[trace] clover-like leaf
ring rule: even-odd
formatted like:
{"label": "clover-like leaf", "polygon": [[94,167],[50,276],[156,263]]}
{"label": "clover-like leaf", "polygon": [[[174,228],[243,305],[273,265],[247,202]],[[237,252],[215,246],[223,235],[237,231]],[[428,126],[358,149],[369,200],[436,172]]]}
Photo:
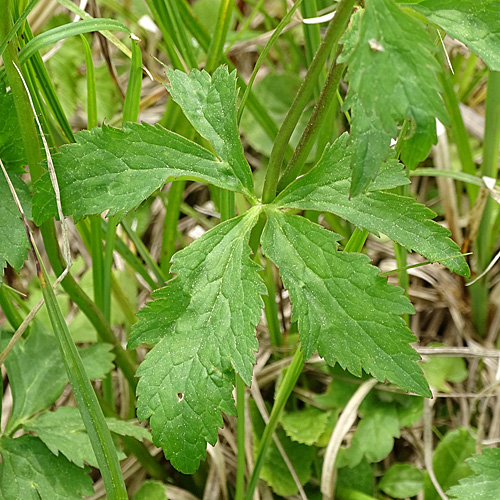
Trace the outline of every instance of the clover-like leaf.
{"label": "clover-like leaf", "polygon": [[[349,83],[349,90],[345,103],[345,109],[352,109],[351,131],[354,148],[351,163],[353,171],[351,193],[354,197],[365,191],[369,184],[376,176],[381,164],[387,157],[390,140],[397,137],[397,124],[406,119],[415,121],[417,132],[422,125],[428,130],[428,123],[437,117],[443,122],[447,121],[445,106],[440,96],[437,75],[439,66],[434,57],[435,47],[422,23],[401,10],[392,0],[367,0],[365,9],[354,15],[352,25],[344,37],[344,51],[339,60],[348,63],[347,79]],[[428,138],[427,153],[436,139],[435,130]]]}
{"label": "clover-like leaf", "polygon": [[[410,198],[382,191],[369,192],[350,199],[349,192],[350,177],[349,168],[352,152],[352,146],[346,146],[347,136],[343,135],[333,145],[328,147],[318,164],[307,174],[290,184],[277,198],[274,203],[278,206],[331,212],[347,220],[360,228],[364,228],[376,234],[382,232],[409,250],[414,250],[426,257],[430,262],[441,262],[452,271],[467,277],[470,272],[465,260],[460,254],[460,249],[449,237],[449,231],[431,220],[435,214],[429,209]],[[377,186],[379,179],[371,189]],[[383,188],[389,187],[389,182]]]}
{"label": "clover-like leaf", "polygon": [[[228,190],[247,192],[245,188],[234,174],[229,164],[217,158],[206,149],[158,125],[126,123],[122,130],[106,126],[75,134],[76,143],[61,147],[60,153],[53,156],[55,170],[58,177],[63,213],[76,219],[108,210],[110,215],[126,212],[134,208],[168,180],[180,177],[201,179]],[[34,201],[34,220],[38,224],[56,215],[55,196],[47,173],[36,183]]]}
{"label": "clover-like leaf", "polygon": [[194,69],[188,75],[181,71],[168,70],[168,75],[171,85],[169,90],[172,97],[179,105],[187,118],[196,130],[211,143],[217,155],[231,166],[232,171],[246,189],[248,194],[253,193],[253,183],[251,170],[245,158],[238,131],[236,107],[237,90],[236,85],[236,71],[229,73],[227,66],[219,66],[211,76],[205,71],[201,71]]}
{"label": "clover-like leaf", "polygon": [[26,435],[14,439],[4,436],[0,441],[0,451],[2,458],[0,465],[0,497],[4,500],[35,499],[48,500],[79,500],[84,496],[89,496],[93,494],[92,481],[86,470],[78,467],[70,462],[63,456],[55,456],[40,439]]}
{"label": "clover-like leaf", "polygon": [[138,401],[138,418],[142,420],[149,417],[155,444],[164,448],[165,456],[183,473],[193,473],[206,455],[206,443],[216,444],[217,428],[222,426],[221,411],[233,415],[235,410],[232,395],[235,370],[249,386],[255,359],[254,352],[258,347],[255,328],[260,319],[262,304],[261,294],[265,293],[265,287],[258,273],[259,266],[250,260],[249,235],[259,216],[259,209],[252,209],[245,215],[220,224],[174,256],[173,273],[179,275],[164,288],[152,293],[155,300],[138,313],[140,320],[134,327],[129,344],[132,348],[142,342],[158,343],[147,355],[136,374],[141,377],[137,387]]}
{"label": "clover-like leaf", "polygon": [[473,52],[482,58],[492,71],[500,71],[500,2],[493,0],[423,0],[415,5],[411,5],[412,8],[424,15],[432,22],[444,29],[450,36],[464,43]]}
{"label": "clover-like leaf", "polygon": [[304,218],[268,209],[268,220],[262,236],[262,250],[279,267],[284,286],[289,292],[293,311],[292,320],[297,321],[302,348],[307,358],[316,350],[331,366],[337,362],[356,376],[361,376],[363,369],[382,382],[387,380],[396,384],[404,390],[428,396],[430,392],[422,372],[417,363],[419,356],[408,344],[416,340],[399,315],[413,312],[413,308],[401,289],[388,285],[386,279],[378,276],[380,270],[370,265],[368,256],[337,251],[339,236]]}

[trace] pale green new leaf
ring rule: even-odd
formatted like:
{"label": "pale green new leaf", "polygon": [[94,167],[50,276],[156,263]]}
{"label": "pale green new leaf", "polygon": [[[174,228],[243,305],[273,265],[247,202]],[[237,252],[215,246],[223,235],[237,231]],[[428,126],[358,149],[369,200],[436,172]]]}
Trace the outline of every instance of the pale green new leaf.
{"label": "pale green new leaf", "polygon": [[[347,80],[349,84],[349,90],[345,103],[345,109],[352,109],[351,135],[355,150],[350,162],[353,170],[351,193],[354,197],[365,191],[370,183],[375,178],[382,163],[386,158],[391,139],[397,138],[397,124],[406,119],[415,121],[417,131],[435,117],[446,123],[446,110],[439,93],[437,74],[440,68],[433,55],[435,48],[423,24],[402,11],[392,0],[367,0],[365,9],[354,16],[352,25],[343,39],[344,51],[339,60],[348,64]],[[427,152],[436,140],[435,130],[428,138]]]}
{"label": "pale green new leaf", "polygon": [[452,37],[464,43],[473,52],[482,58],[492,71],[500,71],[500,2],[496,0],[424,0],[410,7],[426,16],[429,20],[442,28]]}
{"label": "pale green new leaf", "polygon": [[416,340],[399,315],[415,311],[401,289],[388,285],[386,279],[378,276],[379,270],[369,264],[368,256],[337,251],[339,236],[301,217],[286,214],[271,209],[267,212],[268,220],[262,236],[262,250],[279,267],[284,286],[289,291],[293,312],[291,321],[297,321],[302,348],[307,359],[316,350],[331,366],[337,362],[356,376],[361,376],[362,368],[382,382],[387,380],[406,390],[429,396],[430,392],[417,362],[419,356],[408,344]]}
{"label": "pale green new leaf", "polygon": [[155,300],[138,313],[140,320],[133,328],[129,346],[134,347],[143,342],[151,344],[159,342],[148,354],[138,370],[138,418],[142,420],[149,417],[155,444],[163,448],[166,456],[176,468],[185,473],[193,473],[206,455],[206,443],[216,444],[217,428],[222,426],[221,411],[233,415],[235,410],[232,395],[235,370],[249,386],[255,361],[254,352],[258,347],[254,329],[259,322],[262,305],[261,294],[265,293],[265,287],[258,274],[259,267],[250,259],[249,234],[259,215],[258,209],[253,209],[245,215],[220,224],[174,256],[172,272],[179,276],[169,282],[166,287],[153,293]]}
{"label": "pale green new leaf", "polygon": [[378,488],[392,498],[399,498],[403,499],[416,496],[423,490],[423,472],[413,465],[404,463],[396,463],[389,468],[380,481]]}
{"label": "pale green new leaf", "polygon": [[475,475],[460,480],[459,485],[454,486],[446,493],[451,497],[461,500],[491,500],[498,497],[500,490],[500,449],[484,449],[482,455],[475,455],[467,460],[467,463],[474,472]]}
{"label": "pale green new leaf", "polygon": [[253,194],[253,183],[251,170],[245,158],[238,131],[236,105],[237,92],[236,83],[236,71],[229,73],[227,66],[219,66],[211,76],[207,72],[194,69],[190,71],[189,75],[181,71],[168,70],[167,74],[170,81],[169,91],[174,101],[179,104],[187,118],[198,132],[211,143],[216,153],[221,159],[229,164],[235,175],[246,189],[248,194]]}
{"label": "pale green new leaf", "polygon": [[[0,277],[2,276],[7,263],[17,270],[21,268],[25,259],[27,258],[27,250],[29,245],[25,228],[3,173],[0,170]],[[16,190],[18,196],[25,210],[27,217],[31,216],[31,198],[26,184],[16,177],[11,176],[11,180]]]}
{"label": "pale green new leaf", "polygon": [[[441,262],[452,271],[467,277],[470,272],[465,260],[460,254],[460,248],[449,238],[450,232],[430,219],[436,214],[429,209],[410,198],[379,191],[366,193],[350,199],[349,194],[350,177],[349,172],[352,150],[352,146],[346,147],[347,136],[343,135],[333,145],[328,147],[318,164],[307,174],[290,184],[275,200],[275,204],[282,207],[296,208],[331,212],[347,220],[360,228],[364,228],[376,234],[380,231],[409,250],[417,251],[432,262]],[[378,179],[372,188],[380,185]],[[383,185],[384,190],[389,185]]]}
{"label": "pale green new leaf", "polygon": [[94,492],[91,478],[87,475],[87,470],[78,467],[70,462],[63,456],[55,456],[43,443],[40,439],[26,435],[14,439],[4,436],[0,441],[0,451],[3,459],[0,465],[0,499],[5,500],[36,499],[45,500],[81,500],[82,496],[91,496]]}
{"label": "pale green new leaf", "polygon": [[[181,177],[198,178],[228,190],[247,192],[245,188],[234,174],[229,163],[220,160],[204,148],[158,125],[127,123],[122,130],[106,126],[75,134],[76,143],[61,147],[60,153],[53,156],[55,170],[58,177],[63,213],[72,216],[77,220],[87,215],[97,214],[109,209],[109,215],[127,212],[137,206],[168,180]],[[35,184],[34,209],[34,220],[38,224],[56,215],[55,196],[47,173]]]}
{"label": "pale green new leaf", "polygon": [[[82,419],[79,410],[75,407],[62,407],[53,412],[44,412],[23,424],[23,428],[27,431],[35,433],[55,455],[61,453],[69,460],[81,468],[85,462],[94,467],[99,467]],[[110,431],[120,435],[131,436],[139,440],[145,439],[151,440],[149,432],[144,428],[132,422],[121,421],[107,417],[106,422]],[[120,459],[126,458],[124,454],[117,450]]]}

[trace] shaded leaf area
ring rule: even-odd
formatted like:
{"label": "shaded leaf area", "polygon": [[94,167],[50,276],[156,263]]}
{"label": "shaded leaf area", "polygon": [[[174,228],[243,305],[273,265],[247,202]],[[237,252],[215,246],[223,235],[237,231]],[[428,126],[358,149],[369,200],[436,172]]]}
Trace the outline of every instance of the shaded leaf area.
{"label": "shaded leaf area", "polygon": [[[463,358],[431,356],[426,361],[421,363],[421,366],[424,371],[427,380],[430,386],[440,392],[449,393],[453,390],[451,383],[459,383],[465,381],[468,376],[467,364]],[[428,346],[441,346],[444,344],[432,343]]]}
{"label": "shaded leaf area", "polygon": [[237,90],[236,85],[236,69],[229,74],[227,66],[219,66],[211,76],[205,71],[192,69],[188,75],[181,71],[168,70],[167,74],[170,81],[169,91],[173,99],[180,107],[197,132],[211,143],[216,153],[221,159],[229,164],[234,174],[238,178],[248,194],[253,194],[253,183],[251,170],[245,158],[238,131],[236,107]]}
{"label": "shaded leaf area", "polygon": [[178,277],[170,281],[166,287],[153,293],[154,300],[138,313],[140,320],[133,328],[128,347],[134,347],[143,342],[150,344],[158,343],[147,355],[136,374],[141,377],[138,385],[138,416],[141,421],[149,416],[155,444],[164,448],[165,456],[183,473],[193,473],[205,457],[207,443],[216,444],[217,428],[222,426],[221,411],[233,415],[235,410],[232,395],[235,370],[249,386],[258,343],[255,334],[255,328],[260,319],[262,300],[260,296],[266,289],[258,274],[259,266],[250,260],[249,235],[260,213],[255,208],[245,215],[220,224],[174,256],[172,270]]}
{"label": "shaded leaf area", "polygon": [[24,173],[22,166],[26,164],[20,124],[17,118],[14,100],[11,92],[7,92],[4,84],[0,81],[0,117],[4,117],[0,122],[0,158],[7,170],[11,172]]}
{"label": "shaded leaf area", "polygon": [[[56,338],[38,323],[33,323],[29,337],[20,339],[5,361],[13,398],[13,405],[6,431],[11,431],[15,429],[30,417],[38,412],[47,408],[59,398],[68,382],[67,376]],[[78,349],[90,378],[102,378],[112,370],[114,355],[109,352],[112,347],[108,344],[104,343],[86,348]],[[0,347],[5,348],[12,334],[2,331]]]}
{"label": "shaded leaf area", "polygon": [[[353,172],[351,194],[356,196],[365,191],[377,174],[381,164],[387,157],[390,140],[397,138],[397,124],[406,119],[415,121],[417,132],[421,127],[430,133],[425,135],[427,152],[420,157],[425,158],[436,139],[436,130],[431,128],[437,116],[443,123],[447,121],[446,109],[439,93],[440,88],[436,76],[440,68],[434,57],[435,47],[423,24],[405,13],[391,0],[368,0],[365,8],[353,17],[353,22],[343,39],[344,51],[339,60],[348,64],[347,78],[350,88],[343,108],[352,110],[351,134],[354,147],[351,162]],[[419,137],[420,147],[423,137]]]}
{"label": "shaded leaf area", "polygon": [[415,5],[411,5],[412,8],[426,16],[429,20],[444,29],[449,35],[465,44],[472,52],[481,57],[491,70],[500,71],[500,3],[495,0],[424,0]]}
{"label": "shaded leaf area", "polygon": [[[201,179],[225,189],[245,192],[245,188],[235,176],[228,163],[221,161],[203,147],[157,125],[126,123],[122,130],[106,126],[75,134],[76,143],[61,147],[60,153],[52,156],[61,194],[61,201],[64,214],[73,216],[77,220],[87,215],[98,214],[109,209],[109,215],[124,213],[136,207],[168,180],[181,177]],[[55,196],[47,173],[35,184],[34,207],[34,220],[38,224],[57,214]]]}
{"label": "shaded leaf area", "polygon": [[26,435],[14,439],[4,436],[0,441],[0,448],[2,459],[0,466],[0,497],[4,500],[32,499],[39,498],[43,500],[79,500],[84,496],[89,496],[93,494],[92,480],[87,473],[87,469],[78,467],[70,462],[63,455],[55,456],[40,439]]}
{"label": "shaded leaf area", "polygon": [[[276,494],[287,497],[298,493],[298,488],[286,463],[276,445],[273,441],[268,448],[260,474],[260,478],[266,481]],[[310,479],[312,472],[312,466],[316,453],[316,448],[295,442],[288,438],[282,430],[277,430],[276,435],[292,465],[301,484],[303,485]],[[252,422],[252,430],[254,441],[254,453],[257,457],[261,437],[264,431],[265,424],[253,400],[250,400],[250,411]]]}
{"label": "shaded leaf area", "polygon": [[[436,478],[444,491],[457,484],[459,480],[471,475],[471,469],[465,460],[473,455],[475,448],[475,440],[466,428],[460,428],[448,432],[440,442],[435,449],[433,457],[433,467]],[[440,496],[434,487],[428,475],[425,476],[424,483],[424,494],[425,500],[440,500]]]}
{"label": "shaded leaf area", "polygon": [[[27,250],[29,246],[27,235],[21,216],[17,208],[3,173],[0,170],[0,276],[2,276],[7,263],[19,271],[27,257]],[[27,217],[31,219],[31,197],[27,186],[23,181],[16,177],[10,176],[11,181],[15,188],[17,194]]]}
{"label": "shaded leaf area", "polygon": [[423,472],[416,467],[410,464],[397,463],[392,465],[387,471],[380,481],[378,488],[392,498],[400,498],[402,499],[418,495],[423,490]]}
{"label": "shaded leaf area", "polygon": [[[76,407],[62,407],[53,412],[44,412],[23,424],[23,428],[27,431],[35,433],[55,455],[62,453],[68,460],[81,467],[86,463],[97,468],[98,463],[79,411]],[[106,422],[111,432],[119,435],[130,436],[140,440],[144,439],[151,440],[149,432],[145,429],[132,422],[121,421],[113,418],[106,418]],[[126,457],[123,452],[117,450],[120,461]]]}
{"label": "shaded leaf area", "polygon": [[467,460],[467,463],[474,473],[474,475],[466,478],[459,481],[459,485],[454,486],[446,493],[450,496],[459,500],[489,500],[497,497],[500,490],[500,449],[484,449],[482,455],[475,455]]}
{"label": "shaded leaf area", "polygon": [[[452,271],[466,277],[471,273],[464,258],[460,254],[460,248],[449,238],[450,232],[432,220],[435,215],[431,210],[409,198],[386,192],[374,191],[349,199],[350,175],[349,169],[353,147],[347,145],[347,138],[345,134],[332,145],[328,147],[318,164],[307,174],[290,184],[276,199],[274,203],[278,206],[331,212],[347,220],[360,228],[364,228],[376,234],[383,233],[409,250],[414,250],[426,257],[430,262],[441,262]],[[377,178],[373,188],[384,189],[394,187],[395,183],[384,182]],[[387,167],[387,177],[392,178],[391,169]]]}
{"label": "shaded leaf area", "polygon": [[379,269],[370,265],[368,256],[337,251],[339,236],[306,219],[272,210],[267,211],[268,220],[262,236],[262,250],[279,267],[284,286],[289,291],[293,312],[291,321],[297,321],[302,348],[307,359],[316,350],[331,365],[338,363],[356,376],[361,376],[363,369],[382,382],[387,380],[396,384],[402,389],[429,396],[430,392],[421,370],[416,362],[420,357],[408,344],[416,340],[399,315],[415,311],[401,289],[387,284],[387,280],[378,276]]}

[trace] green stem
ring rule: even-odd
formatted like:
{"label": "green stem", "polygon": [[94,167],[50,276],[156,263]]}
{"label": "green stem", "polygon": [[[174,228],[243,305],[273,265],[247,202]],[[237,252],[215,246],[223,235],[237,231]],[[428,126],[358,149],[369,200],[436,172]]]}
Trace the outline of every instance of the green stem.
{"label": "green stem", "polygon": [[271,203],[275,197],[282,164],[289,141],[303,111],[316,87],[318,78],[333,47],[337,45],[344,31],[351,16],[356,0],[341,0],[334,17],[330,23],[324,38],[312,62],[290,109],[276,137],[271,154],[263,191],[263,203]]}
{"label": "green stem", "polygon": [[235,500],[244,500],[245,476],[245,403],[246,385],[238,374],[236,377],[236,388],[237,420],[237,459],[236,482]]}
{"label": "green stem", "polygon": [[0,283],[0,307],[5,316],[12,327],[17,330],[23,321],[23,319],[17,308],[14,305],[11,299],[10,294],[11,293],[4,284]]}
{"label": "green stem", "polygon": [[219,8],[216,28],[207,54],[207,58],[205,66],[205,70],[210,73],[214,71],[218,64],[222,56],[223,47],[226,39],[235,2],[234,0],[221,0],[219,4]]}
{"label": "green stem", "polygon": [[302,135],[295,151],[285,171],[278,184],[278,191],[282,190],[298,176],[301,172],[313,147],[315,141],[321,130],[336,98],[339,83],[345,69],[345,65],[341,64],[337,65],[334,60],[330,69],[324,86],[321,92],[314,110]]}
{"label": "green stem", "polygon": [[265,456],[280,418],[285,405],[302,371],[304,363],[303,355],[301,350],[297,349],[290,365],[287,370],[282,382],[279,387],[273,407],[267,424],[262,435],[253,471],[250,479],[248,485],[245,498],[247,500],[252,500],[264,461]]}

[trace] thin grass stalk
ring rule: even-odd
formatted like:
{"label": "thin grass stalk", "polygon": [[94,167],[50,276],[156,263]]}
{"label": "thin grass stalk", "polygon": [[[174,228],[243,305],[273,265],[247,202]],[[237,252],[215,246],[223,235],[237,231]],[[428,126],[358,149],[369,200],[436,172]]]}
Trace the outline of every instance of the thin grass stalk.
{"label": "thin grass stalk", "polygon": [[18,310],[14,305],[12,301],[10,296],[10,292],[7,287],[4,283],[0,283],[0,307],[6,318],[15,331],[18,329],[23,321],[22,317]]}
{"label": "thin grass stalk", "polygon": [[270,203],[275,197],[285,152],[292,134],[317,84],[317,80],[331,51],[338,43],[352,14],[355,0],[341,0],[336,11],[336,15],[331,21],[324,38],[312,62],[290,109],[276,137],[269,162],[263,193],[263,203]]}
{"label": "thin grass stalk", "polygon": [[226,39],[235,3],[234,0],[221,0],[219,6],[216,27],[210,43],[205,66],[205,70],[210,73],[214,71],[219,63],[223,53],[223,49]]}
{"label": "thin grass stalk", "polygon": [[[483,146],[483,161],[481,167],[481,176],[497,178],[500,135],[500,72],[489,71],[485,108],[485,134]],[[475,245],[477,272],[483,271],[488,265],[498,233],[492,234],[493,216],[493,200],[487,199],[484,209]],[[483,336],[487,330],[489,301],[489,280],[487,275],[470,287],[473,320],[477,330]]]}
{"label": "thin grass stalk", "polygon": [[33,247],[37,262],[38,276],[53,329],[56,336],[71,386],[101,472],[108,497],[112,500],[124,500],[128,498],[115,446],[94,390],[86,373],[83,364],[59,307],[38,251]]}

